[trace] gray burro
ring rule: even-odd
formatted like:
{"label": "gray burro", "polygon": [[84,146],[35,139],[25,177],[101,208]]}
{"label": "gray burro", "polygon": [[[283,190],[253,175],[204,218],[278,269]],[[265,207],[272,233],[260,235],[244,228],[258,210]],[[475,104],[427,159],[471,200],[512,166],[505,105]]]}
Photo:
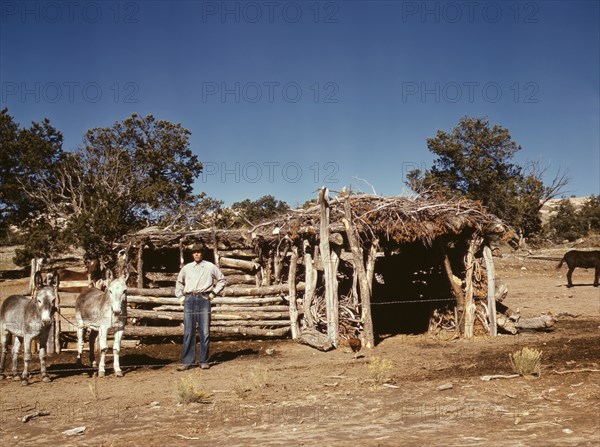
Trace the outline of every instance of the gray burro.
{"label": "gray burro", "polygon": [[7,297],[0,308],[0,327],[2,342],[2,352],[0,362],[0,379],[4,379],[4,367],[6,356],[8,350],[9,334],[13,334],[15,338],[12,351],[13,357],[12,373],[14,380],[19,380],[17,369],[18,352],[22,343],[24,350],[24,368],[21,376],[22,384],[27,386],[29,378],[29,365],[31,358],[31,343],[33,339],[37,339],[40,345],[39,356],[43,381],[50,382],[51,380],[47,373],[45,360],[46,354],[46,346],[54,314],[59,278],[56,272],[47,280],[47,284],[44,284],[41,273],[37,272],[34,277],[34,288],[31,297],[20,295],[12,295]]}

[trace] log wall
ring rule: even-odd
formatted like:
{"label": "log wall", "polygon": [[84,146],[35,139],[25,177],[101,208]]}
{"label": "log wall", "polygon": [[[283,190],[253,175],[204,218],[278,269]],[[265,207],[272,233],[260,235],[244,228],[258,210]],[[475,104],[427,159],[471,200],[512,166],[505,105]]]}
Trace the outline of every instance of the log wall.
{"label": "log wall", "polygon": [[[227,285],[221,295],[212,300],[211,332],[218,334],[235,334],[274,337],[286,336],[290,330],[290,283],[270,285],[264,278],[263,268],[251,247],[220,251],[216,242],[215,256],[227,281]],[[133,280],[137,287],[128,287],[128,323],[125,334],[132,336],[166,336],[183,334],[183,310],[175,296],[175,285],[177,274],[166,270],[173,270],[173,266],[164,266],[159,270],[145,270],[156,266],[156,262],[144,262],[146,252],[153,250],[144,239],[138,245],[133,247],[128,268],[135,273]],[[61,305],[61,332],[76,332],[75,314],[74,310],[76,298],[80,289],[73,293],[64,291],[60,293]],[[304,283],[294,284],[294,293],[304,291]],[[171,247],[175,250],[181,250],[178,245]],[[69,286],[83,286],[80,284],[69,284]]]}

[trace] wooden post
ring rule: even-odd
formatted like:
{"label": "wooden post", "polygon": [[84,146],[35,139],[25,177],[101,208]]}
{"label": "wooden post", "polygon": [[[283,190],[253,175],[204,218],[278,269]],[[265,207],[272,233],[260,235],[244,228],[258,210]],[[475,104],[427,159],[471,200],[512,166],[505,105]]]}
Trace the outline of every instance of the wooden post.
{"label": "wooden post", "polygon": [[299,337],[298,312],[296,300],[297,298],[296,281],[297,263],[299,255],[298,254],[298,248],[293,245],[288,278],[289,290],[289,307],[290,323],[292,339],[296,339]]}
{"label": "wooden post", "polygon": [[339,254],[330,249],[329,236],[329,213],[328,192],[328,188],[322,188],[319,193],[318,202],[320,206],[320,248],[324,271],[326,308],[327,314],[328,337],[333,346],[337,347],[339,340],[338,327],[339,323],[338,306],[338,295],[337,268],[339,261]]}
{"label": "wooden post", "polygon": [[474,334],[475,310],[475,306],[473,298],[474,291],[473,288],[473,282],[475,259],[475,254],[482,241],[479,237],[473,235],[469,245],[466,262],[465,289],[465,337],[472,338]]}
{"label": "wooden post", "polygon": [[184,238],[179,239],[179,260],[180,264],[179,267],[181,270],[185,264],[185,245]]}
{"label": "wooden post", "polygon": [[46,346],[46,354],[54,354],[55,352],[55,339],[56,319],[54,319],[51,323],[47,341]]}
{"label": "wooden post", "polygon": [[255,283],[256,287],[258,287],[262,286],[262,267],[256,271],[255,278]]}
{"label": "wooden post", "polygon": [[268,250],[268,254],[263,274],[263,285],[266,286],[270,286],[271,284],[272,262],[272,257],[273,255],[272,250]]}
{"label": "wooden post", "polygon": [[220,257],[218,247],[218,242],[216,230],[213,226],[212,230],[213,248],[214,263],[217,267],[221,267],[220,261]]}
{"label": "wooden post", "polygon": [[352,278],[352,303],[353,307],[358,308],[359,303],[358,282],[358,274],[356,269],[353,269]]}
{"label": "wooden post", "polygon": [[[289,240],[287,238],[283,238],[279,243],[275,252],[274,259],[274,280],[275,284],[281,284],[282,280],[283,272],[283,262],[286,257],[288,252],[290,248]],[[285,243],[283,251],[279,251],[282,243]]]}
{"label": "wooden post", "polygon": [[145,242],[145,241],[141,240],[138,248],[137,257],[137,270],[138,274],[137,281],[137,287],[139,288],[143,288],[144,286],[144,272],[143,253]]}
{"label": "wooden post", "polygon": [[361,300],[364,344],[367,348],[373,348],[375,344],[371,310],[371,289],[369,285],[368,277],[363,258],[362,251],[359,245],[357,231],[352,222],[352,213],[350,199],[350,193],[345,198],[344,206],[345,216],[342,220],[346,230],[347,236],[353,257],[353,261],[355,270],[358,275],[358,280],[360,291]]}
{"label": "wooden post", "polygon": [[28,291],[28,295],[32,295],[35,288],[35,283],[34,279],[35,275],[41,268],[41,266],[43,262],[43,258],[32,258],[31,261],[31,268],[29,286]]}
{"label": "wooden post", "polygon": [[54,315],[54,345],[55,343],[54,350],[55,353],[60,354],[61,352],[60,338],[61,328],[61,322],[59,313],[61,308],[60,298],[60,294],[57,286],[55,289],[55,294],[56,298],[55,303],[56,311]]}
{"label": "wooden post", "polygon": [[316,287],[317,277],[317,271],[315,267],[311,250],[313,248],[307,240],[304,240],[303,243],[306,287],[305,290],[303,303],[304,319],[305,323],[308,328],[314,328],[315,323],[312,317],[311,308]]}
{"label": "wooden post", "polygon": [[495,269],[492,257],[492,252],[489,246],[486,245],[483,250],[483,255],[487,273],[488,287],[488,310],[489,314],[488,316],[490,327],[490,333],[492,337],[497,335],[496,306],[495,289]]}
{"label": "wooden post", "polygon": [[366,269],[367,279],[367,283],[372,297],[372,287],[374,274],[375,266],[377,251],[379,247],[379,241],[377,237],[373,237],[372,243],[369,252],[368,256]]}
{"label": "wooden post", "polygon": [[465,330],[465,296],[460,285],[461,281],[453,274],[450,262],[442,241],[438,241],[438,245],[442,258],[442,264],[452,291],[456,299],[455,316],[456,323],[460,334],[464,336]]}

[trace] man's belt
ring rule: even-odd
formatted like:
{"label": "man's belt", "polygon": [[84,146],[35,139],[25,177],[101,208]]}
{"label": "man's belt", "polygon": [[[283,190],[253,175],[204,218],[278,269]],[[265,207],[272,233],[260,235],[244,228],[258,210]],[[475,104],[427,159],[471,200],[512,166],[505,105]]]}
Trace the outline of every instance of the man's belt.
{"label": "man's belt", "polygon": [[192,292],[184,294],[186,297],[194,295],[208,295],[212,292],[209,291],[205,291],[207,292]]}

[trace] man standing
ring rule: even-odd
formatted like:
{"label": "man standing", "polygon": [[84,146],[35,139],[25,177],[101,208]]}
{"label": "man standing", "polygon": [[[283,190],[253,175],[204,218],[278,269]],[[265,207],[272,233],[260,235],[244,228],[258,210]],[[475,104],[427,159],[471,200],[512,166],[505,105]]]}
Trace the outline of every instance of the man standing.
{"label": "man standing", "polygon": [[193,244],[192,251],[194,261],[185,265],[181,270],[177,279],[175,293],[180,303],[184,308],[184,331],[182,365],[178,366],[177,370],[182,371],[192,368],[195,359],[196,343],[196,326],[198,326],[200,337],[200,368],[205,369],[209,368],[208,360],[209,354],[211,304],[210,300],[220,293],[226,284],[225,277],[216,265],[203,259],[203,247],[199,244]]}

